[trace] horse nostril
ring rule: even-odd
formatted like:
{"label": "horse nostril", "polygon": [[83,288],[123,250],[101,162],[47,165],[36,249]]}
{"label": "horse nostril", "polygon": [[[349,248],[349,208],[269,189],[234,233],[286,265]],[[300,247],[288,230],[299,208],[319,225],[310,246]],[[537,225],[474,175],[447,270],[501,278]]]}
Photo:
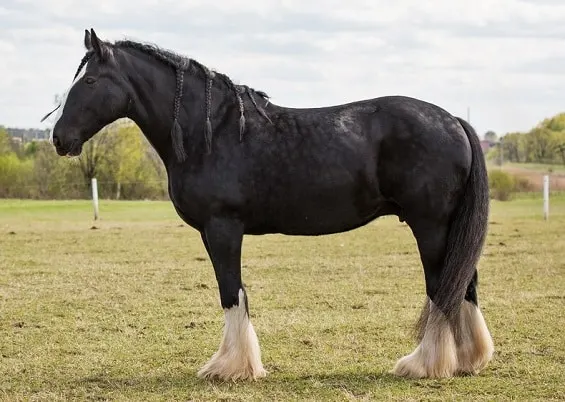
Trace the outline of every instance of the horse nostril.
{"label": "horse nostril", "polygon": [[58,136],[54,135],[53,138],[53,144],[55,147],[59,147],[60,145],[60,141]]}

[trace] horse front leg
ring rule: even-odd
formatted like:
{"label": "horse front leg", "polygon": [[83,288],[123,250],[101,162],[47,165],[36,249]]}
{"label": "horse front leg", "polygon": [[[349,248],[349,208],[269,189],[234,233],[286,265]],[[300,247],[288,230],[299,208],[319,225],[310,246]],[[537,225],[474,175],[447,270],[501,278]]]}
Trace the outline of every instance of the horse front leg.
{"label": "horse front leg", "polygon": [[224,218],[212,218],[202,234],[202,239],[213,264],[220,294],[221,305],[224,311],[225,323],[222,340],[218,350],[212,357],[198,372],[199,378],[229,380],[255,379],[266,376],[266,372],[262,366],[260,349],[257,337],[249,318],[247,296],[241,280],[241,251],[243,236],[243,224],[237,220]]}

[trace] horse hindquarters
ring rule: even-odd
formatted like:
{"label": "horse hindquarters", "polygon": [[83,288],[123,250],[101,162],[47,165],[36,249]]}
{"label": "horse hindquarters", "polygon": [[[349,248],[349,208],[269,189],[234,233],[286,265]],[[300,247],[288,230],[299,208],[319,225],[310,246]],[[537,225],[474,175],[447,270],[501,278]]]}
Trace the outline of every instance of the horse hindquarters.
{"label": "horse hindquarters", "polygon": [[413,378],[436,377],[448,377],[458,374],[475,374],[487,365],[493,354],[493,346],[491,337],[478,306],[476,291],[477,279],[476,268],[486,235],[488,220],[488,184],[484,160],[477,135],[468,124],[460,120],[471,145],[472,155],[471,171],[459,204],[447,219],[413,218],[408,222],[417,241],[425,273],[427,300],[418,324],[420,343],[414,352],[398,361],[393,371],[397,375]]}

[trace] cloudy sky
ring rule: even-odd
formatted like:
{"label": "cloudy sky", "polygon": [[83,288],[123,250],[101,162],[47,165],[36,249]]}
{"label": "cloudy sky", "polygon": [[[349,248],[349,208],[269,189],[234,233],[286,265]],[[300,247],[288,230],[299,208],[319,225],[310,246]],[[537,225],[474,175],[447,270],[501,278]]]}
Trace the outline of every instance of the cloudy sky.
{"label": "cloudy sky", "polygon": [[154,43],[178,51],[230,76],[233,80],[266,91],[277,104],[295,107],[323,106],[392,94],[408,95],[436,103],[457,115],[465,117],[469,106],[471,122],[480,134],[492,129],[499,133],[528,130],[543,118],[565,111],[565,0],[349,0],[264,0],[260,1],[240,0],[136,0],[131,2],[114,0],[1,0],[0,8],[0,124],[14,127],[48,127],[38,121],[54,105],[54,96],[66,90],[84,53],[83,34],[85,28],[94,28],[101,38],[113,41],[126,38]]}

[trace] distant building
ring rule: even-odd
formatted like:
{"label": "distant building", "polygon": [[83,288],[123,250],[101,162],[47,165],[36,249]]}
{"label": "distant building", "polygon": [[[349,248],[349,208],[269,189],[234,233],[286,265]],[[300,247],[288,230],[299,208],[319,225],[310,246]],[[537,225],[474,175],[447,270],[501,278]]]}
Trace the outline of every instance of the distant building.
{"label": "distant building", "polygon": [[22,143],[26,143],[32,141],[37,141],[48,140],[49,136],[49,129],[26,129],[5,127],[7,133],[14,141],[18,141]]}

